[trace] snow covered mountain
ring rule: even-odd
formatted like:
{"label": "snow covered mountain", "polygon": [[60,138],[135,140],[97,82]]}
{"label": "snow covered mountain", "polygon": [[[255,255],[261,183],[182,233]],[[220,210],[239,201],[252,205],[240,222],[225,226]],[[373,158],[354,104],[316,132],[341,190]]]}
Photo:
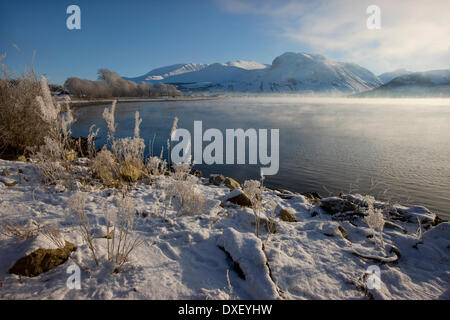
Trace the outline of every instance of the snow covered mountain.
{"label": "snow covered mountain", "polygon": [[197,82],[200,78],[200,82],[209,81],[226,81],[230,78],[233,78],[235,74],[240,72],[243,70],[253,70],[266,68],[268,66],[252,61],[247,61],[239,60],[225,63],[203,64],[195,63],[177,64],[155,69],[142,76],[131,78],[123,77],[124,79],[136,82],[147,81],[154,83],[165,82],[163,83],[192,82]]}
{"label": "snow covered mountain", "polygon": [[371,89],[381,85],[381,81],[370,71],[355,64],[338,62],[330,60],[321,55],[316,54],[296,53],[288,52],[274,59],[270,67],[262,70],[258,70],[254,72],[248,73],[243,78],[235,80],[233,84],[227,84],[234,87],[238,91],[285,92],[293,91],[296,92],[358,92]]}
{"label": "snow covered mountain", "polygon": [[412,73],[397,77],[385,84],[373,90],[359,94],[359,96],[368,97],[384,97],[388,96],[401,97],[426,97],[435,96],[450,97],[450,69],[445,70],[437,70]]}
{"label": "snow covered mountain", "polygon": [[271,65],[266,65],[251,61],[235,61],[224,63],[216,63],[208,65],[200,64],[184,64],[155,69],[143,76],[135,78],[124,78],[135,82],[148,81],[155,83],[163,82],[177,85],[179,90],[195,90],[249,92],[358,92],[372,89],[381,85],[381,80],[368,70],[352,63],[343,63],[330,60],[321,55],[316,54],[296,53],[288,52],[274,59]]}
{"label": "snow covered mountain", "polygon": [[384,84],[388,83],[388,82],[397,77],[413,73],[414,72],[409,71],[405,69],[398,69],[396,70],[391,72],[387,72],[380,75],[378,77],[383,83]]}
{"label": "snow covered mountain", "polygon": [[188,63],[184,64],[176,64],[169,66],[158,68],[151,71],[142,76],[131,78],[123,77],[123,79],[139,83],[143,81],[160,82],[165,79],[172,76],[198,71],[199,71],[208,66],[207,64]]}

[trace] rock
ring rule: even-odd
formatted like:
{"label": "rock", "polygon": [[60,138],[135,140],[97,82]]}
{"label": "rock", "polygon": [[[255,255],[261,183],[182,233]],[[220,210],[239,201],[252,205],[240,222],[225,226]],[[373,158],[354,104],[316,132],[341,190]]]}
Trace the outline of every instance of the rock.
{"label": "rock", "polygon": [[406,229],[401,226],[390,221],[385,220],[384,227],[390,229],[392,229],[396,228],[400,230],[405,234],[409,233],[408,232]]}
{"label": "rock", "polygon": [[434,220],[431,224],[431,226],[436,226],[440,224],[441,223],[449,222],[447,220],[441,219],[437,214]]}
{"label": "rock", "polygon": [[75,251],[76,249],[75,245],[67,241],[66,240],[64,249],[38,249],[34,251],[28,255],[19,259],[9,271],[11,273],[23,276],[32,277],[38,276],[40,274],[48,271],[66,262],[70,255],[72,251]]}
{"label": "rock", "polygon": [[230,190],[239,189],[241,188],[240,184],[235,180],[232,178],[229,177],[225,178],[224,182],[223,182],[225,186],[227,186]]}
{"label": "rock", "polygon": [[0,180],[6,187],[12,187],[16,185],[17,183],[18,182],[12,179],[7,178],[3,178],[1,179]]}
{"label": "rock", "polygon": [[280,193],[275,194],[282,199],[289,200],[294,198],[294,194],[288,194]]}
{"label": "rock", "polygon": [[422,223],[423,227],[427,228],[434,223],[436,218],[436,214],[432,213],[426,208],[422,206],[402,207],[404,206],[395,206],[395,213],[391,215],[391,219],[400,221],[404,222],[417,223],[418,219]]}
{"label": "rock", "polygon": [[343,238],[344,238],[348,240],[348,234],[346,230],[342,226],[338,226],[338,230],[339,230]]}
{"label": "rock", "polygon": [[283,199],[290,199],[294,198],[295,194],[290,191],[284,189],[278,188],[277,187],[276,191],[279,191],[275,194],[279,197]]}
{"label": "rock", "polygon": [[217,186],[221,185],[225,180],[225,177],[223,175],[219,174],[211,174],[209,178],[209,183],[211,183]]}
{"label": "rock", "polygon": [[10,172],[6,169],[4,169],[1,174],[2,176],[6,176],[5,177],[10,175]]}
{"label": "rock", "polygon": [[123,179],[129,182],[136,182],[141,177],[141,173],[140,170],[131,164],[127,162],[126,162],[121,166],[120,171],[120,173]]}
{"label": "rock", "polygon": [[267,258],[264,252],[262,241],[252,233],[241,233],[232,228],[227,228],[217,240],[217,246],[226,252],[233,262],[238,273],[245,281],[244,289],[251,299],[264,300],[269,300],[280,299],[279,289],[273,280]]}
{"label": "rock", "polygon": [[311,200],[321,200],[322,198],[322,197],[319,193],[315,192],[304,192],[300,194],[304,196],[308,199]]}
{"label": "rock", "polygon": [[199,178],[202,178],[203,176],[203,174],[201,170],[195,170],[193,173],[193,175]]}
{"label": "rock", "polygon": [[286,209],[285,208],[279,207],[279,209],[277,207],[276,211],[278,209],[278,214],[283,221],[290,222],[297,222],[297,220],[293,213]]}
{"label": "rock", "polygon": [[241,190],[239,189],[235,189],[223,198],[222,203],[229,202],[245,207],[252,207],[252,205],[251,201],[247,195]]}
{"label": "rock", "polygon": [[337,213],[342,212],[355,211],[358,207],[353,203],[347,200],[339,198],[340,197],[329,197],[331,198],[326,198],[321,200],[320,206],[323,210],[329,214],[333,215]]}
{"label": "rock", "polygon": [[27,162],[27,160],[25,156],[23,155],[22,155],[18,157],[17,160],[23,162]]}

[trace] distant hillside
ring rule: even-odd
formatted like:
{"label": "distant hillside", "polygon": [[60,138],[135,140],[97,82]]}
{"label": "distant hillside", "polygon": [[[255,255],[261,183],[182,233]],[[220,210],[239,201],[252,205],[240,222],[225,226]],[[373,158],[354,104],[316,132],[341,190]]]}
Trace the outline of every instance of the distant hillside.
{"label": "distant hillside", "polygon": [[177,64],[169,66],[158,68],[151,71],[142,76],[131,78],[123,77],[124,80],[135,81],[133,82],[139,83],[143,81],[156,82],[160,82],[163,80],[172,76],[178,75],[195,71],[199,71],[208,66],[207,64],[186,63],[188,64]]}
{"label": "distant hillside", "polygon": [[412,73],[397,77],[385,84],[372,90],[354,95],[360,97],[450,97],[450,69],[445,70],[436,70],[424,72],[420,72]]}
{"label": "distant hillside", "polygon": [[412,73],[414,73],[405,69],[398,69],[396,70],[391,72],[387,72],[380,75],[377,77],[383,82],[381,83],[385,84],[389,82],[393,79],[400,76],[407,75]]}

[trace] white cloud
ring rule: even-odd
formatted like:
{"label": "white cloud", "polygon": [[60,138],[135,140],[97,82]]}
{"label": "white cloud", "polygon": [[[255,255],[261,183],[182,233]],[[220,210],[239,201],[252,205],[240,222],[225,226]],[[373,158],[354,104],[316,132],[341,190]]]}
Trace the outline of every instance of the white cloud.
{"label": "white cloud", "polygon": [[[450,68],[450,0],[431,0],[427,1],[419,0],[400,1],[384,0],[370,0],[354,1],[350,0],[304,1],[224,0],[218,0],[224,10],[237,14],[267,15],[269,25],[282,31],[280,35],[310,47],[317,52],[330,57],[342,57],[346,60],[356,62],[377,72],[388,71],[401,67],[419,71],[433,69]],[[369,30],[366,26],[367,15],[366,8],[373,3],[381,8],[381,30]]]}

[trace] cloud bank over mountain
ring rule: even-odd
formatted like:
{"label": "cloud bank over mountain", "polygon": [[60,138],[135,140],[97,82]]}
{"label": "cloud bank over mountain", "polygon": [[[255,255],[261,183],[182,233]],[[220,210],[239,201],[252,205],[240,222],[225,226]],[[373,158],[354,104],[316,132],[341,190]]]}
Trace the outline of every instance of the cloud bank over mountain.
{"label": "cloud bank over mountain", "polygon": [[366,12],[368,6],[374,4],[370,1],[364,0],[360,1],[344,0],[316,1],[218,0],[220,7],[231,14],[248,15],[257,15],[266,18],[267,31],[297,42],[302,46],[310,48],[310,52],[320,52],[334,59],[353,61],[379,73],[400,68],[422,71],[434,69],[446,69],[450,64],[450,20],[448,16],[450,9],[450,3],[446,0],[423,1],[419,0],[403,1],[380,0],[375,3],[381,10],[381,30],[369,30],[366,26],[366,21],[369,16]]}

